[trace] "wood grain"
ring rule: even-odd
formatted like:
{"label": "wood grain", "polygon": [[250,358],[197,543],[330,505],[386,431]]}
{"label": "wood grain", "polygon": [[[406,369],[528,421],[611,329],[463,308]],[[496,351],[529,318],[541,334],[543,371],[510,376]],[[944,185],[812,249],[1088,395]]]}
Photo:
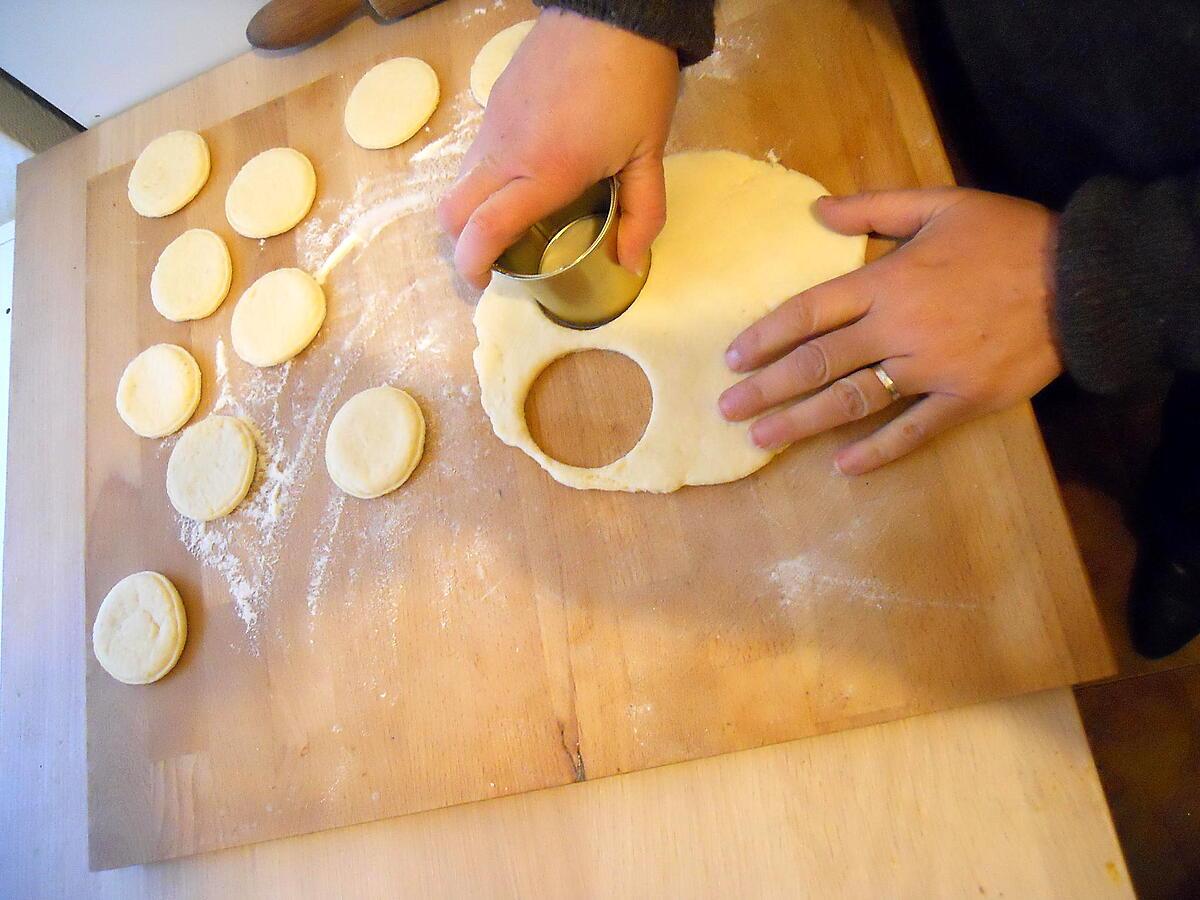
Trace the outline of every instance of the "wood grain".
{"label": "wood grain", "polygon": [[[285,59],[245,56],[22,166],[20,174],[12,417],[0,700],[0,810],[22,839],[0,843],[0,879],[16,894],[131,897],[230,892],[383,896],[422,891],[436,896],[542,894],[682,893],[787,892],[804,885],[816,893],[842,892],[849,874],[876,892],[964,894],[981,886],[1011,895],[1128,895],[1127,881],[1068,691],[1001,702],[579,786],[101,875],[87,873],[83,698],[86,649],[83,598],[84,232],[87,178],[130,160],[154,135],[175,127],[207,127],[333,70],[365,66],[399,45],[398,33],[426,40],[457,26],[470,5],[450,2],[391,29],[362,21],[319,47]],[[888,25],[883,4],[866,4],[864,26],[873,37],[916,169],[944,176],[944,164],[919,87]],[[998,420],[1019,460],[1037,468],[1040,446],[1026,414]],[[1057,515],[1052,483],[1044,469],[1027,487],[1026,503]],[[744,17],[771,14],[772,4],[725,3],[725,35]],[[818,29],[841,4],[813,4]],[[480,30],[484,36],[504,24],[491,12]],[[1070,563],[1071,542],[1053,537]]]}
{"label": "wood grain", "polygon": [[[574,353],[554,361],[542,371],[531,386],[525,405],[526,420],[531,435],[540,448],[554,459],[573,466],[594,467],[606,465],[618,459],[634,447],[644,432],[652,407],[651,388],[640,367],[625,355],[616,352],[592,350]],[[571,428],[560,427],[569,420]]]}
{"label": "wood grain", "polygon": [[[417,154],[472,110],[457,48],[416,42],[391,51],[421,54],[441,73],[445,101],[421,137],[385,154],[357,149],[340,129],[340,114],[359,69],[335,74],[204,131],[214,160],[209,184],[183,214],[140,220],[125,203],[126,165],[93,180],[88,201],[87,620],[116,579],[146,567],[164,572],[181,588],[193,626],[188,649],[170,679],[143,691],[116,684],[89,661],[88,708],[92,861],[97,868],[137,863],[653,767],[1108,675],[1108,651],[1058,506],[1027,509],[1022,488],[1049,473],[1020,411],[955,431],[929,449],[869,477],[852,481],[832,474],[831,450],[875,421],[807,442],[742,482],[657,496],[578,493],[554,484],[530,460],[496,442],[480,409],[471,361],[473,297],[451,273],[425,181],[392,183],[424,169]],[[869,36],[847,9],[826,23],[840,44],[814,40],[809,13],[752,18],[740,24],[736,39],[756,53],[716,60],[737,78],[698,73],[684,94],[671,147],[721,146],[763,157],[770,151],[839,192],[916,183]],[[330,223],[355,198],[387,184],[386,200],[410,202],[411,210],[334,272],[327,286],[330,314],[318,340],[289,367],[262,376],[224,350],[225,379],[214,387],[233,302],[201,323],[166,323],[148,303],[146,284],[160,249],[186,227],[214,227],[230,241],[236,275],[232,296],[272,267],[318,265],[309,228],[260,243],[236,237],[222,221],[223,194],[241,162],[278,144],[296,147],[314,160],[321,199],[310,224]],[[161,488],[171,441],[139,441],[114,416],[111,397],[123,366],[140,348],[168,339],[191,349],[207,379],[200,417],[224,394],[266,434],[266,466],[287,472],[279,512],[259,526],[245,510],[203,532],[215,550],[194,559]],[[319,464],[327,418],[354,392],[387,381],[414,393],[432,426],[424,463],[402,490],[380,502],[344,501]],[[635,393],[642,376],[626,368],[607,373],[610,410]],[[579,429],[578,405],[552,419],[558,431]],[[454,167],[441,168],[434,194],[449,185]]]}

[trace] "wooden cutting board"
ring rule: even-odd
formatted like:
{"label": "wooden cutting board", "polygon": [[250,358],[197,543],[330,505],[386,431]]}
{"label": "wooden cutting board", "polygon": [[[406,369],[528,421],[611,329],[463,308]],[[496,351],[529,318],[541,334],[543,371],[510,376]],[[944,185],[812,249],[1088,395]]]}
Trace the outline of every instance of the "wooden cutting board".
{"label": "wooden cutting board", "polygon": [[[160,221],[136,217],[124,196],[128,164],[93,179],[88,195],[86,626],[112,583],[132,571],[155,568],[177,583],[189,614],[189,642],[176,671],[154,686],[128,687],[108,678],[86,648],[90,850],[93,869],[127,865],[656,766],[1108,675],[1112,663],[1061,508],[1032,498],[1055,497],[1051,475],[1027,406],[955,431],[924,451],[865,479],[834,475],[830,453],[872,422],[796,446],[749,479],[662,496],[588,493],[563,489],[489,431],[471,365],[473,294],[454,278],[431,211],[479,121],[466,87],[470,61],[487,36],[532,12],[517,5],[464,14],[454,35],[432,32],[419,15],[394,27],[393,55],[421,55],[440,73],[444,97],[427,130],[395,151],[362,151],[341,129],[343,103],[363,68],[328,77],[204,132],[214,160],[210,182],[186,210]],[[689,72],[671,147],[718,147],[775,157],[836,191],[945,182],[949,175],[935,133],[906,131],[899,109],[923,102],[910,79],[892,80],[903,50],[889,21],[833,1],[781,5],[733,20],[713,59]],[[116,381],[129,358],[156,341],[180,343],[196,356],[206,381],[197,419],[214,410],[247,416],[261,432],[265,470],[236,514],[203,528],[179,521],[165,497],[164,472],[173,440],[141,441],[123,426],[112,407]],[[359,389],[387,382],[411,391],[430,425],[425,459],[404,489],[374,502],[341,498],[323,470],[323,436],[331,414]],[[329,276],[327,321],[315,343],[290,365],[262,372],[240,363],[229,345],[229,320],[236,297],[260,274],[286,264],[316,269],[354,224],[397,217]],[[555,365],[534,389],[529,414],[544,445],[565,457],[612,453],[635,438],[648,406],[638,373],[594,353]],[[295,232],[261,242],[237,237],[223,218],[223,195],[236,169],[257,151],[286,143],[309,155],[318,171],[318,204]],[[147,284],[159,251],[184,228],[213,228],[229,241],[236,271],[229,301],[208,321],[174,325],[154,313]]]}

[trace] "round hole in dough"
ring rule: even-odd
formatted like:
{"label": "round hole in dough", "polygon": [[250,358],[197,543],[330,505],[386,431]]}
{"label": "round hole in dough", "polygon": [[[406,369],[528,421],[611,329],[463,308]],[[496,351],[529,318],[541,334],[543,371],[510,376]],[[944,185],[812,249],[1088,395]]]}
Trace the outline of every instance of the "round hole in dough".
{"label": "round hole in dough", "polygon": [[176,212],[193,199],[207,181],[210,171],[210,158],[207,144],[202,136],[194,132],[181,130],[167,133],[150,142],[139,155],[131,170],[128,183],[128,197],[135,212],[146,217],[163,217]]}
{"label": "round hole in dough", "polygon": [[409,478],[423,454],[425,431],[424,417],[417,402],[405,391],[386,385],[361,391],[345,403],[334,416],[328,430],[325,449],[327,470],[334,483],[346,493],[362,499],[376,498],[398,488]]}
{"label": "round hole in dough", "polygon": [[296,356],[314,339],[324,321],[326,306],[323,289],[308,273],[296,268],[284,268],[264,274],[244,292],[234,309],[231,324],[231,336],[234,349],[240,358],[257,367],[274,366]]}
{"label": "round hole in dough", "polygon": [[126,684],[147,684],[162,678],[175,666],[186,642],[187,630],[186,614],[178,591],[165,576],[150,570],[126,576],[111,589],[99,607],[92,631],[94,653],[101,666],[114,678]]}
{"label": "round hole in dough", "polygon": [[[721,417],[716,403],[721,392],[742,377],[726,368],[723,351],[738,333],[794,294],[862,266],[867,238],[835,234],[818,221],[811,207],[825,188],[805,175],[724,150],[672,155],[665,161],[668,219],[653,247],[649,277],[638,299],[618,319],[590,331],[575,330],[554,324],[514,281],[495,278],[480,299],[474,319],[479,344],[473,354],[483,405],[498,438],[528,454],[560,483],[582,489],[668,492],[684,486],[735,481],[761,468],[775,455],[752,444],[746,423],[729,423]],[[565,465],[550,458],[533,441],[524,417],[524,399],[534,379],[551,361],[574,351],[590,348],[612,350],[628,356],[641,367],[651,385],[653,407],[644,434],[629,453],[609,465],[589,469]]]}
{"label": "round hole in dough", "polygon": [[254,439],[247,425],[239,419],[230,416],[212,415],[185,430],[174,447],[168,461],[166,483],[168,497],[177,511],[186,517],[201,521],[208,521],[231,513],[246,495],[253,480],[257,462],[257,451]]}
{"label": "round hole in dough", "polygon": [[538,374],[531,385],[525,401],[525,414],[531,437],[548,456],[560,462],[582,468],[595,468],[609,464],[628,453],[644,433],[653,405],[649,382],[637,364],[621,354],[602,350],[582,350],[556,359]]}
{"label": "round hole in dough", "polygon": [[234,178],[227,192],[225,206],[227,219],[234,230],[245,237],[262,239],[286,232],[300,222],[310,210],[316,191],[316,174],[311,162],[305,155],[289,147],[278,147],[264,151],[245,163]]}
{"label": "round hole in dough", "polygon": [[155,307],[165,318],[176,322],[200,319],[212,314],[221,304],[229,291],[232,275],[231,257],[223,239],[212,231],[197,228],[185,231],[164,248],[153,270],[151,280],[151,298]]}
{"label": "round hole in dough", "polygon": [[176,345],[163,343],[154,345],[142,351],[127,365],[118,383],[116,405],[120,417],[139,436],[151,438],[163,437],[178,430],[190,419],[199,402],[201,394],[201,372],[195,360],[187,350]]}
{"label": "round hole in dough", "polygon": [[514,24],[500,31],[484,44],[475,59],[470,72],[470,87],[473,98],[482,106],[486,106],[494,85],[515,54],[518,48],[535,24],[534,19]]}
{"label": "round hole in dough", "polygon": [[354,143],[367,149],[386,149],[404,143],[422,128],[436,109],[439,99],[439,83],[435,71],[421,59],[402,57],[379,63],[363,75],[353,89],[345,106],[344,125]]}

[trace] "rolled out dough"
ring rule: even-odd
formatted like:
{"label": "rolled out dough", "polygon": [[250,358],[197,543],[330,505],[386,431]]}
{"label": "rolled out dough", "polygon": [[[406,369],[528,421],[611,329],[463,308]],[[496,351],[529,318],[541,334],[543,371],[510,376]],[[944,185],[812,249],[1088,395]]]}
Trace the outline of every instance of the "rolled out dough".
{"label": "rolled out dough", "polygon": [[470,87],[473,97],[480,105],[486,107],[492,88],[517,51],[520,45],[535,25],[535,19],[520,22],[503,29],[486,42],[477,54],[470,72]]}
{"label": "rolled out dough", "polygon": [[[773,454],[752,444],[746,423],[725,422],[716,407],[719,394],[741,377],[726,368],[723,351],[740,331],[795,293],[862,266],[867,238],[841,236],[824,227],[813,215],[812,203],[827,191],[807,176],[729,151],[681,153],[665,160],[669,219],[654,245],[649,278],[636,302],[616,320],[590,331],[573,330],[551,322],[515,282],[495,276],[474,313],[478,342],[474,355],[483,406],[499,439],[527,453],[561,484],[581,489],[668,492],[684,486],[737,481],[766,464]],[[594,469],[573,467],[549,458],[533,441],[524,418],[525,395],[540,372],[556,358],[584,349],[604,349],[623,353],[641,366],[652,389],[653,408],[641,440],[621,459]]]}
{"label": "rolled out dough", "polygon": [[315,337],[324,321],[326,306],[323,288],[306,272],[297,268],[285,268],[268,272],[253,283],[243,294],[235,307],[231,321],[231,334],[234,350],[243,360],[257,367],[270,367],[290,359],[302,351]]}
{"label": "rolled out dough", "polygon": [[168,460],[166,483],[168,496],[175,509],[184,516],[201,521],[208,521],[231,513],[246,495],[253,480],[257,462],[257,449],[252,435],[247,425],[236,417],[212,415],[183,431]]}
{"label": "rolled out dough", "polygon": [[181,655],[187,636],[186,614],[178,591],[166,577],[156,572],[144,571],[127,576],[116,584],[101,603],[93,628],[93,647],[97,660],[112,677],[126,684],[147,684],[160,679],[172,669]]}
{"label": "rolled out dough", "polygon": [[221,237],[208,229],[188,229],[169,244],[161,253],[151,276],[151,299],[158,312],[166,318],[176,322],[200,319],[208,316],[220,306],[229,291],[232,275],[232,264],[228,249]]}
{"label": "rolled out dough", "polygon": [[210,158],[207,144],[202,136],[194,132],[181,130],[167,133],[150,142],[139,155],[131,170],[128,183],[128,197],[135,211],[144,217],[163,217],[176,212],[193,199],[207,181],[210,171]]}
{"label": "rolled out dough", "polygon": [[176,345],[163,343],[153,345],[140,353],[128,364],[119,380],[116,397],[117,410],[123,421],[139,436],[151,438],[165,437],[183,427],[195,411],[201,397],[201,372],[195,360],[188,351]]}
{"label": "rolled out dough", "polygon": [[305,155],[289,147],[278,147],[261,152],[244,164],[231,183],[226,196],[225,206],[227,219],[236,232],[246,237],[260,239],[280,234],[290,230],[306,216],[315,198],[316,174],[311,162]]}
{"label": "rolled out dough", "polygon": [[435,71],[422,60],[409,57],[399,57],[380,63],[364,74],[352,90],[345,107],[344,122],[348,134],[355,143],[367,149],[384,149],[394,147],[407,141],[422,128],[436,109],[439,99],[439,83]]}
{"label": "rolled out dough", "polygon": [[363,499],[379,497],[399,487],[408,479],[422,456],[425,433],[424,417],[416,401],[405,391],[385,385],[365,390],[355,395],[340,408],[330,424],[326,441],[326,465],[331,478],[346,494]]}

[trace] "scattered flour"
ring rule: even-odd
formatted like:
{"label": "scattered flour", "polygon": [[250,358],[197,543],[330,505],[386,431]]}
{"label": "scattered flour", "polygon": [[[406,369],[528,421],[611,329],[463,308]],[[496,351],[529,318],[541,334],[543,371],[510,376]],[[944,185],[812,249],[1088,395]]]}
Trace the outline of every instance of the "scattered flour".
{"label": "scattered flour", "polygon": [[825,558],[815,560],[804,553],[787,560],[782,560],[767,570],[768,581],[779,589],[779,607],[787,611],[795,607],[807,608],[817,602],[826,601],[867,606],[881,611],[896,606],[909,606],[968,610],[978,608],[976,603],[915,597],[901,594],[874,577],[848,575],[830,571],[834,564]]}
{"label": "scattered flour", "polygon": [[[409,252],[421,253],[415,268],[425,274],[407,284],[358,285],[357,290],[332,291],[326,325],[300,361],[258,370],[231,356],[223,338],[215,345],[215,412],[238,416],[252,425],[259,451],[258,471],[247,498],[234,514],[205,524],[177,516],[180,541],[194,557],[224,580],[236,611],[245,627],[251,652],[258,652],[259,632],[298,505],[311,482],[324,483],[312,474],[323,458],[323,438],[329,420],[349,376],[375,338],[387,346],[369,360],[372,367],[386,366],[385,380],[404,381],[417,362],[444,359],[458,339],[470,312],[448,306],[400,329],[396,322],[410,304],[425,295],[452,295],[452,271],[432,238]],[[324,284],[339,264],[364,250],[391,224],[414,215],[429,216],[455,177],[483,115],[465,90],[450,101],[454,124],[449,132],[415,153],[405,165],[378,179],[360,179],[351,198],[323,198],[298,233],[299,264]],[[345,496],[332,490],[306,551],[286,550],[288,572],[299,563],[308,567],[304,581],[308,611],[315,615],[329,580],[339,529],[344,524]],[[411,502],[372,506],[371,532],[362,551],[377,560],[394,555],[419,512]],[[472,393],[471,385],[454,383],[443,392],[459,404]],[[388,573],[374,574],[374,592],[382,598],[387,593]]]}
{"label": "scattered flour", "polygon": [[687,70],[689,77],[732,81],[740,77],[751,59],[757,60],[761,57],[752,38],[745,36],[718,36],[715,41],[713,52],[705,59]]}

